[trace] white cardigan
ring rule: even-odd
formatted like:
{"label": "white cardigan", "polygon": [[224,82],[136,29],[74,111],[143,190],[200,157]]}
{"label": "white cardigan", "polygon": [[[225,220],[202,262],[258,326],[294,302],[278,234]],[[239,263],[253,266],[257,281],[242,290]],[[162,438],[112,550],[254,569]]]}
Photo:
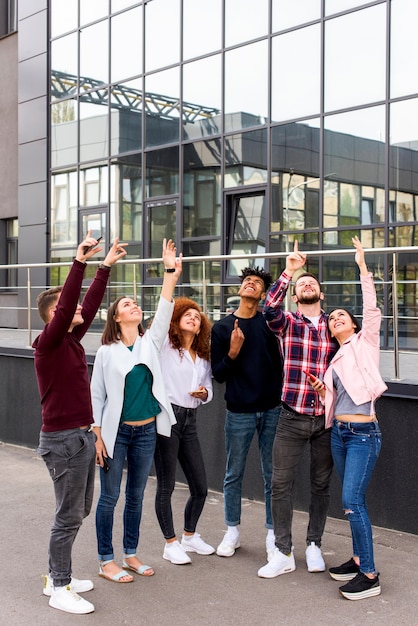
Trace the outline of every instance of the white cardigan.
{"label": "white cardigan", "polygon": [[101,427],[101,435],[106,447],[107,454],[112,458],[123,405],[125,382],[126,375],[131,371],[136,364],[146,364],[153,376],[153,382],[152,391],[161,408],[161,412],[156,417],[157,432],[162,435],[171,436],[171,426],[176,423],[170,402],[167,396],[160,363],[160,351],[168,332],[175,303],[160,298],[156,313],[151,326],[142,337],[138,336],[131,352],[121,341],[107,345],[103,345],[98,349],[95,359],[91,382],[91,388],[94,422],[93,426]]}

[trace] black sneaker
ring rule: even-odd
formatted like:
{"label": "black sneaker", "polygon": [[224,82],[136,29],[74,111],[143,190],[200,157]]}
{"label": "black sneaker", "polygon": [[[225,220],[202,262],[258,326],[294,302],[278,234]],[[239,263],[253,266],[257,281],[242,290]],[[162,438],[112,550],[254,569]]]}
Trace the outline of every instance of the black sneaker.
{"label": "black sneaker", "polygon": [[359,572],[356,577],[339,589],[340,594],[347,599],[352,600],[357,600],[379,595],[381,592],[378,573],[373,579],[368,578],[363,572]]}
{"label": "black sneaker", "polygon": [[352,557],[350,560],[340,566],[329,568],[329,572],[331,577],[336,580],[347,581],[353,579],[360,571],[359,566],[355,562]]}

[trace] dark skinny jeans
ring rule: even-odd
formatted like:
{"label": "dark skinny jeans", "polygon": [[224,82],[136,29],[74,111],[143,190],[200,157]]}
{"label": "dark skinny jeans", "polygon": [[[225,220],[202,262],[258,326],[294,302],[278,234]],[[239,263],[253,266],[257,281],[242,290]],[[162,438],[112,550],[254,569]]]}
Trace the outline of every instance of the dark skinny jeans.
{"label": "dark skinny jeans", "polygon": [[157,479],[157,486],[155,504],[156,513],[161,529],[166,540],[173,539],[176,535],[174,528],[171,501],[172,494],[175,486],[177,461],[178,459],[187,481],[190,493],[184,512],[184,528],[186,532],[194,533],[207,496],[207,483],[203,457],[197,433],[196,418],[196,409],[188,409],[172,404],[173,409],[177,422],[172,428],[170,438],[158,434],[154,459]]}

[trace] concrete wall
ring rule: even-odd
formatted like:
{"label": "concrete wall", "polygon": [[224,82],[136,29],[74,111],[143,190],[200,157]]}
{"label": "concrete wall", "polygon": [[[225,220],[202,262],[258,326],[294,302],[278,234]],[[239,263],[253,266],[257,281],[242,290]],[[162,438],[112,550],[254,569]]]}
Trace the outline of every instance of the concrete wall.
{"label": "concrete wall", "polygon": [[[386,393],[378,402],[377,408],[383,441],[382,451],[372,478],[368,493],[368,503],[372,524],[418,535],[418,465],[417,461],[418,435],[416,408],[418,400],[408,397],[397,397],[394,391]],[[31,349],[0,348],[0,441],[36,448],[41,424],[40,407]],[[223,387],[215,383],[214,401],[199,410],[199,434],[204,456],[210,488],[221,492],[225,466],[224,437],[223,433],[225,410],[223,395]],[[250,450],[243,487],[243,497],[263,501],[263,488],[256,439]],[[308,447],[301,463],[295,487],[294,500],[295,509],[307,511],[309,501],[309,452]],[[337,478],[333,476],[330,515],[336,518],[343,518],[341,510],[341,491]],[[91,366],[94,357],[88,355],[88,360]],[[245,525],[245,508],[241,522]],[[177,479],[184,480],[180,470]]]}
{"label": "concrete wall", "polygon": [[18,93],[17,61],[18,57],[18,40],[16,32],[0,40],[0,125],[1,132],[0,151],[0,219],[11,218],[16,218],[18,214],[18,197],[17,193],[18,177],[18,151],[17,147],[18,127],[18,111],[17,107]]}

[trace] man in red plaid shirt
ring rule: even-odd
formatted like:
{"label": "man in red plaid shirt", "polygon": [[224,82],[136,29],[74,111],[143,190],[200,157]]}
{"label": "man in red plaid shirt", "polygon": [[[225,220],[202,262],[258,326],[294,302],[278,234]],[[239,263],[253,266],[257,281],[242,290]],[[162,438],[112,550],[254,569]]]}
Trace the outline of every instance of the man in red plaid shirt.
{"label": "man in red plaid shirt", "polygon": [[305,446],[309,441],[311,454],[310,474],[311,486],[311,497],[307,535],[306,561],[309,573],[326,570],[320,547],[329,505],[329,487],[333,464],[330,446],[330,429],[325,428],[324,408],[317,393],[309,383],[308,374],[322,380],[327,367],[338,346],[332,338],[327,326],[327,316],[320,306],[324,296],[318,279],[311,274],[302,273],[294,283],[292,299],[297,306],[296,312],[284,311],[282,305],[294,273],[305,265],[307,256],[298,250],[298,242],[294,241],[294,251],[286,258],[286,268],[270,289],[265,300],[264,315],[268,325],[278,338],[284,358],[283,375],[282,406],[273,449],[272,510],[276,549],[267,564],[258,571],[259,577],[272,578],[295,570],[291,530],[293,512],[292,493],[296,470]]}

